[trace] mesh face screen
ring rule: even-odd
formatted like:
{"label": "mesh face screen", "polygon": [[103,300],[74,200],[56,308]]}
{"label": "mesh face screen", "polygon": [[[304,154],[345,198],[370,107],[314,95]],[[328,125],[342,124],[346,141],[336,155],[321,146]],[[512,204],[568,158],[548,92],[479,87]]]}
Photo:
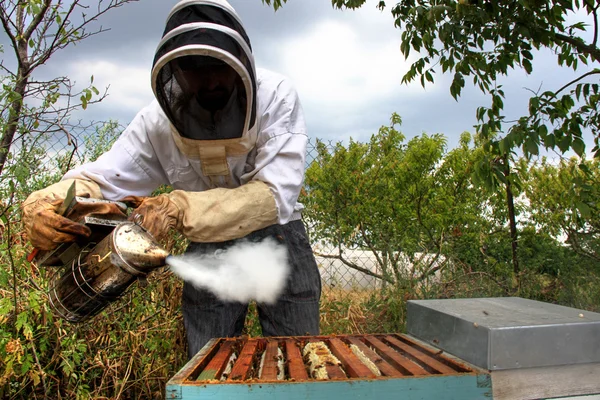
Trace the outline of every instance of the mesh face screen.
{"label": "mesh face screen", "polygon": [[[153,72],[156,97],[171,122],[181,135],[189,138],[210,140],[241,137],[244,133],[245,124],[248,119],[248,130],[256,124],[256,81],[252,56],[249,52],[250,42],[243,28],[235,16],[228,11],[213,4],[199,4],[195,3],[186,6],[176,12],[170,17],[165,30],[165,38],[156,52],[153,66],[161,69]],[[210,112],[221,111],[228,113],[226,121],[219,126],[220,120],[216,120],[214,115],[204,115],[206,111]],[[223,72],[228,69],[234,72],[236,76]],[[248,101],[251,105],[248,117]],[[234,30],[239,36],[230,32]]]}

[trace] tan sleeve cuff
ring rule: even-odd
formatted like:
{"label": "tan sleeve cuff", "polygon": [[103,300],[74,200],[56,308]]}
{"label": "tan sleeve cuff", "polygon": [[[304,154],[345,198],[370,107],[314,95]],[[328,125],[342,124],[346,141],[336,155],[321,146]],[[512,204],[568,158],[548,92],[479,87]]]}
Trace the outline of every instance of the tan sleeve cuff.
{"label": "tan sleeve cuff", "polygon": [[275,224],[278,220],[278,212],[274,197],[266,183],[259,181],[253,181],[234,189],[217,188],[202,192],[189,192],[177,190],[170,193],[169,197],[181,211],[181,232],[190,240],[196,242],[219,242],[241,238],[256,230]]}

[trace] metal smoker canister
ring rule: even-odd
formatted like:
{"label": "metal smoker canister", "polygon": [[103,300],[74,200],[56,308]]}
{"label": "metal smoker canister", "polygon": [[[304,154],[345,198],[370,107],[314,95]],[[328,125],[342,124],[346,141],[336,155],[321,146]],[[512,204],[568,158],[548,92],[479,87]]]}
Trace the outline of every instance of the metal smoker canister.
{"label": "metal smoker canister", "polygon": [[56,312],[63,318],[71,322],[81,322],[97,314],[112,302],[120,298],[128,288],[137,278],[145,276],[154,269],[164,266],[168,252],[158,245],[149,233],[140,226],[132,222],[125,222],[116,226],[112,232],[93,247],[89,246],[81,251],[79,255],[57,280],[49,292],[49,300]]}

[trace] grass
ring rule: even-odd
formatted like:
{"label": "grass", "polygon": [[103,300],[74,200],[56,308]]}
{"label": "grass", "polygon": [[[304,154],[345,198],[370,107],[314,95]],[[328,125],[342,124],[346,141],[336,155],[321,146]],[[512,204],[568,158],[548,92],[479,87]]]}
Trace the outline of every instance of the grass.
{"label": "grass", "polygon": [[[14,399],[49,398],[97,399],[162,398],[166,383],[186,362],[185,334],[180,309],[182,283],[167,270],[159,271],[151,275],[147,285],[138,285],[121,300],[86,325],[71,325],[54,317],[49,310],[45,296],[46,276],[26,263],[16,264],[18,307],[16,314],[13,307],[12,274],[10,268],[0,268],[0,322],[0,398]],[[505,282],[483,273],[458,273],[445,276],[428,287],[410,288],[345,289],[324,286],[321,299],[321,335],[352,334],[399,333],[405,330],[407,300],[429,298],[482,297],[505,295]],[[595,311],[600,303],[600,278],[590,275],[570,280],[561,280],[537,274],[523,277],[519,296]],[[243,333],[253,337],[262,335],[256,305],[251,302]],[[23,259],[24,252],[14,251],[15,259]],[[4,266],[9,265],[3,256]]]}
{"label": "grass", "polygon": [[[338,288],[324,287],[321,298],[320,311],[320,329],[322,335],[341,334],[353,334],[401,332],[404,328],[405,306],[405,297],[398,297],[388,291],[383,291],[379,289],[363,289],[350,291]],[[256,304],[251,302],[243,333],[253,338],[261,335],[261,331]]]}

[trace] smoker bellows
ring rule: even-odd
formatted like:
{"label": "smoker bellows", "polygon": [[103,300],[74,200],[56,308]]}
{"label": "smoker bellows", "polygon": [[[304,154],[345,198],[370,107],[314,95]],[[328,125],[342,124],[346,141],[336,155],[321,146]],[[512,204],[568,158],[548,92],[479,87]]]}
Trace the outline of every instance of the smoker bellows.
{"label": "smoker bellows", "polygon": [[[38,254],[36,258],[38,265],[57,268],[53,276],[48,295],[50,303],[56,314],[71,322],[82,322],[96,315],[112,302],[119,299],[138,278],[144,277],[154,269],[165,265],[165,260],[168,255],[142,227],[126,220],[124,215],[96,217],[88,214],[75,221],[88,226],[92,232],[90,237],[71,243],[63,243],[55,250]],[[65,215],[69,216],[69,210],[77,208],[77,203],[107,201],[103,200],[74,197],[74,185],[63,204]],[[126,209],[125,204],[120,204],[120,208]]]}

